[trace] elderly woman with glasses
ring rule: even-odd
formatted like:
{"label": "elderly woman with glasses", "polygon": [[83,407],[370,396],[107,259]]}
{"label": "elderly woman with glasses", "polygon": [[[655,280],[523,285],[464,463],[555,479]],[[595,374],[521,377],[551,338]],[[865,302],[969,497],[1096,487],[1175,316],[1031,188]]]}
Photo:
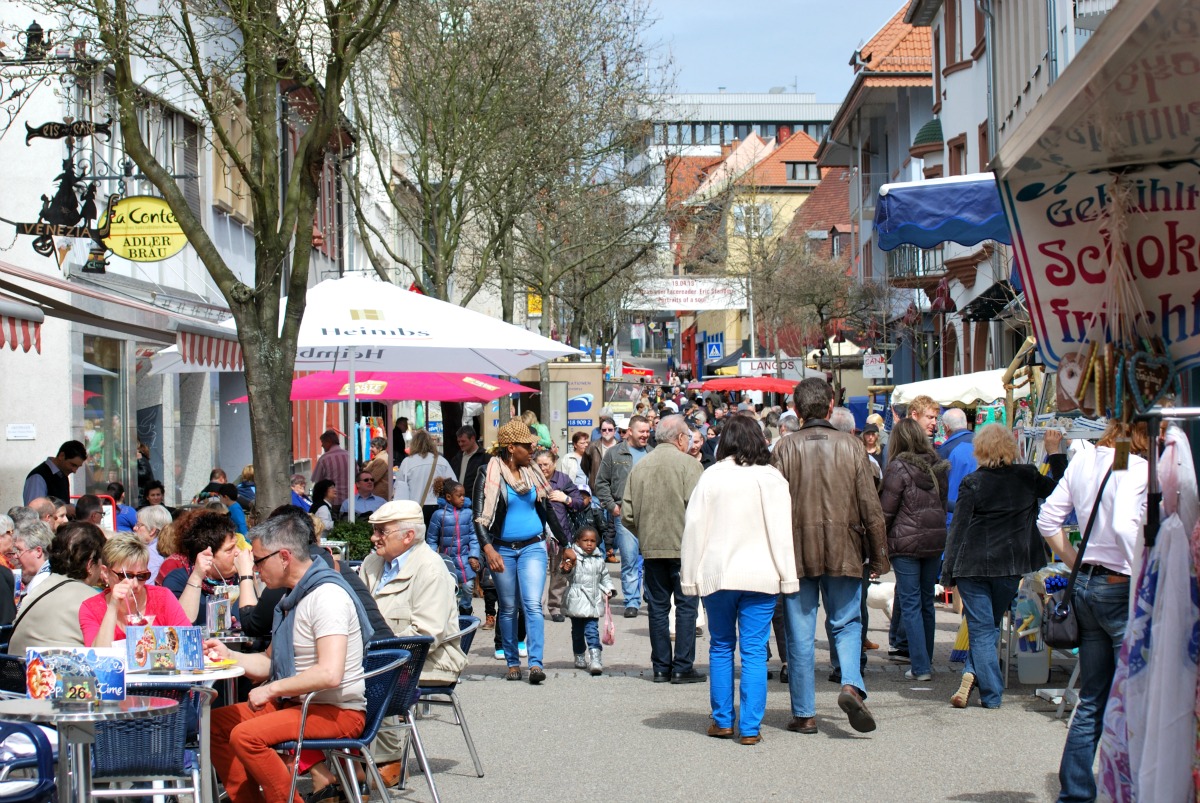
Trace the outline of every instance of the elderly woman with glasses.
{"label": "elderly woman with glasses", "polygon": [[132,533],[119,533],[106,543],[101,554],[101,578],[107,587],[105,591],[86,600],[79,608],[79,620],[85,646],[106,647],[123,638],[126,625],[189,626],[193,624],[173,594],[165,588],[146,585],[150,579],[148,548],[142,540]]}
{"label": "elderly woman with glasses", "polygon": [[153,584],[166,558],[158,550],[159,537],[163,529],[172,523],[172,517],[167,508],[161,505],[151,505],[140,509],[137,513],[137,522],[133,527],[133,532],[140,537],[149,549],[149,568],[153,575],[151,582]]}
{"label": "elderly woman with glasses", "polygon": [[58,528],[49,547],[49,563],[51,572],[45,581],[23,599],[21,611],[14,621],[14,628],[8,649],[9,654],[23,656],[27,647],[46,646],[85,646],[78,613],[83,603],[96,595],[96,587],[101,581],[101,554],[106,542],[103,530],[89,522],[70,522]]}

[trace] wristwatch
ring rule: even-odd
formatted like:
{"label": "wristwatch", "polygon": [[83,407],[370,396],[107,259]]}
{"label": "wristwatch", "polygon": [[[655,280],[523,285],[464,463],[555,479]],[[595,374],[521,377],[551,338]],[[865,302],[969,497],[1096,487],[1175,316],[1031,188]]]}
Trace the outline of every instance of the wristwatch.
{"label": "wristwatch", "polygon": [[255,579],[254,575],[250,574],[251,575],[238,575],[238,582],[245,581],[254,581]]}

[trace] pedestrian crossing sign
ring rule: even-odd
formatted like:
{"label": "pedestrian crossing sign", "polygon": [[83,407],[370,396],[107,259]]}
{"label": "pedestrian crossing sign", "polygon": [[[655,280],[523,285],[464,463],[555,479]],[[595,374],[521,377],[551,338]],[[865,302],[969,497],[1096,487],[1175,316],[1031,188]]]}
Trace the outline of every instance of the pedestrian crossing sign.
{"label": "pedestrian crossing sign", "polygon": [[723,344],[719,341],[711,341],[706,344],[706,360],[710,361],[723,359]]}

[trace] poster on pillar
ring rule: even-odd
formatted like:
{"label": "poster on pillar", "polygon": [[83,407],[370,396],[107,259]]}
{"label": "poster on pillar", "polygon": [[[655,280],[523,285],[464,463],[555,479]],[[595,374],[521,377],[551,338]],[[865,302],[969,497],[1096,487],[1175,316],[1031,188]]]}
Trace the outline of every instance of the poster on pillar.
{"label": "poster on pillar", "polygon": [[1022,177],[1020,169],[1012,171],[1001,183],[1001,195],[1013,234],[1015,254],[1041,356],[1050,371],[1078,359],[1096,333],[1108,325],[1115,300],[1113,273],[1123,261],[1130,271],[1142,308],[1147,332],[1162,339],[1179,370],[1200,364],[1200,230],[1196,224],[1200,210],[1200,162],[1186,161],[1127,170],[1119,178],[1109,170]]}

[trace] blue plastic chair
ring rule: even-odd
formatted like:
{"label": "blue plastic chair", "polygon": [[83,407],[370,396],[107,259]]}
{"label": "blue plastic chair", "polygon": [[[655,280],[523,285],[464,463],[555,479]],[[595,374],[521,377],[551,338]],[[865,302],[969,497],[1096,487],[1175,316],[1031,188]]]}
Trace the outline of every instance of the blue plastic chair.
{"label": "blue plastic chair", "polygon": [[12,637],[15,625],[11,624],[0,625],[0,652],[6,653]]}
{"label": "blue plastic chair", "polygon": [[429,787],[434,803],[440,803],[433,776],[420,737],[413,708],[419,699],[419,678],[429,651],[435,641],[430,636],[386,637],[372,642],[368,646],[368,651],[384,649],[402,649],[411,653],[412,657],[398,679],[398,687],[388,712],[389,721],[382,726],[380,731],[406,731],[411,737],[405,744],[400,761],[401,773],[399,779],[400,789],[405,787],[407,776],[407,753],[410,742]]}
{"label": "blue plastic chair", "polygon": [[375,738],[399,686],[397,679],[408,663],[410,656],[406,650],[368,650],[364,660],[366,687],[366,716],[363,730],[359,737],[331,739],[303,738],[309,706],[316,693],[304,695],[297,740],[274,745],[277,750],[294,751],[291,776],[291,788],[288,800],[294,800],[298,781],[300,755],[303,749],[323,751],[339,778],[345,791],[357,803],[361,800],[352,763],[364,764],[369,783],[375,787],[377,799],[388,800],[387,792],[370,750],[370,744]]}
{"label": "blue plastic chair", "polygon": [[[0,799],[8,803],[41,803],[55,799],[55,761],[50,743],[40,728],[29,723],[9,722],[0,721],[0,745],[15,737],[22,737],[33,744],[34,756],[18,756],[0,746]],[[12,777],[15,772],[19,777]]]}
{"label": "blue plastic chair", "polygon": [[[218,694],[212,688],[184,683],[140,686],[130,682],[126,694],[162,697],[177,701],[179,705],[175,712],[146,719],[97,723],[93,755],[92,798],[145,797],[186,794],[198,799],[203,788],[199,762],[194,751],[187,748],[189,735],[194,736],[202,707],[209,705]],[[125,788],[125,783],[147,784],[151,782],[163,782],[166,788]]]}
{"label": "blue plastic chair", "polygon": [[[452,684],[436,686],[418,686],[419,700],[424,709],[421,714],[426,714],[428,705],[450,706],[453,711],[456,725],[460,727],[472,759],[478,777],[484,777],[484,772],[465,719],[460,701],[455,691],[458,681]],[[447,642],[457,640],[462,651],[468,655],[475,634],[482,621],[476,616],[460,616],[458,620],[459,631],[446,639]]]}

